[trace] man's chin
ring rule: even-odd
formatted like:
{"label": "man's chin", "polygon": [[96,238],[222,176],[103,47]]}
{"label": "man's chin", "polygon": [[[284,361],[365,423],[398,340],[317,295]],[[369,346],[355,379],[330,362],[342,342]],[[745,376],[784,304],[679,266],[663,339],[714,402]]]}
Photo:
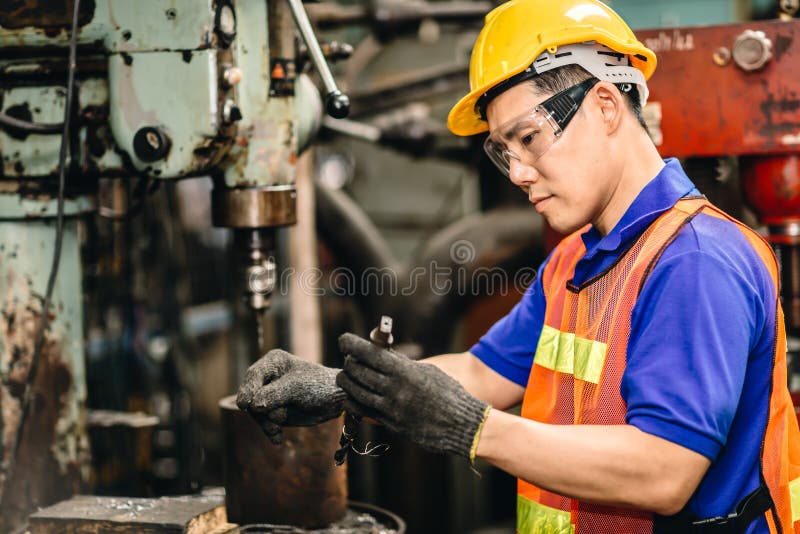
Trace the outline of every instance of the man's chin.
{"label": "man's chin", "polygon": [[549,227],[557,233],[565,236],[569,235],[583,227],[585,224],[580,224],[570,223],[564,220],[560,220],[556,217],[545,215],[547,214],[542,214],[542,216]]}

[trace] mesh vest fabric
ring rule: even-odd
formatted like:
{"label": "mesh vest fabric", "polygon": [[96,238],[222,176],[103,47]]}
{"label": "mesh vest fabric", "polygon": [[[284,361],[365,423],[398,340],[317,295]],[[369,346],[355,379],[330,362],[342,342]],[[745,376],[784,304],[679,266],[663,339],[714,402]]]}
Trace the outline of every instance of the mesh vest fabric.
{"label": "mesh vest fabric", "polygon": [[[682,199],[656,220],[609,269],[577,287],[570,283],[576,264],[586,252],[579,230],[560,243],[542,274],[546,301],[545,319],[522,406],[522,417],[550,424],[620,425],[626,422],[626,405],[620,393],[620,383],[624,372],[632,312],[644,282],[663,252],[686,224],[700,212],[736,223],[769,269],[777,286],[777,265],[770,247],[753,231],[719,211],[702,198]],[[800,511],[800,502],[795,498],[795,517],[792,513],[791,489],[800,486],[800,436],[786,385],[785,334],[783,330],[782,313],[779,308],[780,326],[776,338],[769,420],[765,434],[762,456],[762,474],[776,505],[768,521],[772,532],[779,532],[776,524],[784,525],[781,532],[797,532],[790,525]],[[522,534],[559,533],[652,533],[654,517],[648,512],[591,504],[567,498],[539,488],[523,480],[518,480],[517,533]]]}

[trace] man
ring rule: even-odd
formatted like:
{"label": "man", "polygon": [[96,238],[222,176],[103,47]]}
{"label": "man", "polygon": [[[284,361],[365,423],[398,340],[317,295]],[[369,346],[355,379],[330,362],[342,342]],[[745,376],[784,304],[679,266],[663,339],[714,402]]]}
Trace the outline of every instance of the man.
{"label": "man", "polygon": [[[752,231],[711,206],[692,185],[676,160],[662,160],[643,126],[640,113],[647,96],[646,80],[656,68],[655,54],[640,43],[620,17],[598,0],[512,0],[491,12],[473,50],[470,70],[471,92],[452,109],[448,123],[454,134],[471,135],[489,130],[485,151],[555,230],[568,235],[542,264],[538,277],[515,308],[466,353],[437,356],[417,363],[348,333],[339,340],[346,357],[343,372],[313,365],[277,350],[252,366],[238,396],[239,405],[259,417],[269,435],[279,440],[280,426],[334,417],[343,409],[373,418],[432,451],[482,458],[518,477],[518,533],[800,532],[800,435],[786,385],[785,334],[778,294],[777,264],[769,247]],[[501,411],[522,402],[521,417]]]}

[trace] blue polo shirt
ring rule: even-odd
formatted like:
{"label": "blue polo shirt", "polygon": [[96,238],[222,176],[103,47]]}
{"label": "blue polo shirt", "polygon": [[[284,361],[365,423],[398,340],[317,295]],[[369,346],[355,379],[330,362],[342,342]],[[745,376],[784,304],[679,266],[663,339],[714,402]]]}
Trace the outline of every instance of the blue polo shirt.
{"label": "blue polo shirt", "polygon": [[[767,419],[776,328],[776,289],[766,266],[735,224],[700,213],[684,227],[662,255],[646,281],[633,310],[626,369],[621,382],[621,394],[626,403],[628,424],[702,454],[713,463],[689,504],[689,510],[703,518],[730,514],[739,501],[759,486],[759,451]],[[577,286],[607,269],[657,217],[686,195],[699,195],[676,159],[669,159],[660,173],[647,184],[612,231],[603,237],[593,226],[581,236],[588,252],[576,265],[574,282]],[[549,257],[539,269],[539,277],[528,289],[519,303],[484,335],[469,351],[498,373],[521,386],[526,386],[544,319],[545,300],[540,276]],[[755,522],[747,532],[768,532],[764,518]]]}

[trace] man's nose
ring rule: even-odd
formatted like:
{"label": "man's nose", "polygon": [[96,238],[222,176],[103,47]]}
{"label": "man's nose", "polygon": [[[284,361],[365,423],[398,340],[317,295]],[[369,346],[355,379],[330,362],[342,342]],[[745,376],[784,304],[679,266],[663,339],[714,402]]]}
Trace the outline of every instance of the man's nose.
{"label": "man's nose", "polygon": [[539,176],[535,168],[515,158],[509,160],[509,179],[516,185],[520,187],[527,188],[538,180]]}

